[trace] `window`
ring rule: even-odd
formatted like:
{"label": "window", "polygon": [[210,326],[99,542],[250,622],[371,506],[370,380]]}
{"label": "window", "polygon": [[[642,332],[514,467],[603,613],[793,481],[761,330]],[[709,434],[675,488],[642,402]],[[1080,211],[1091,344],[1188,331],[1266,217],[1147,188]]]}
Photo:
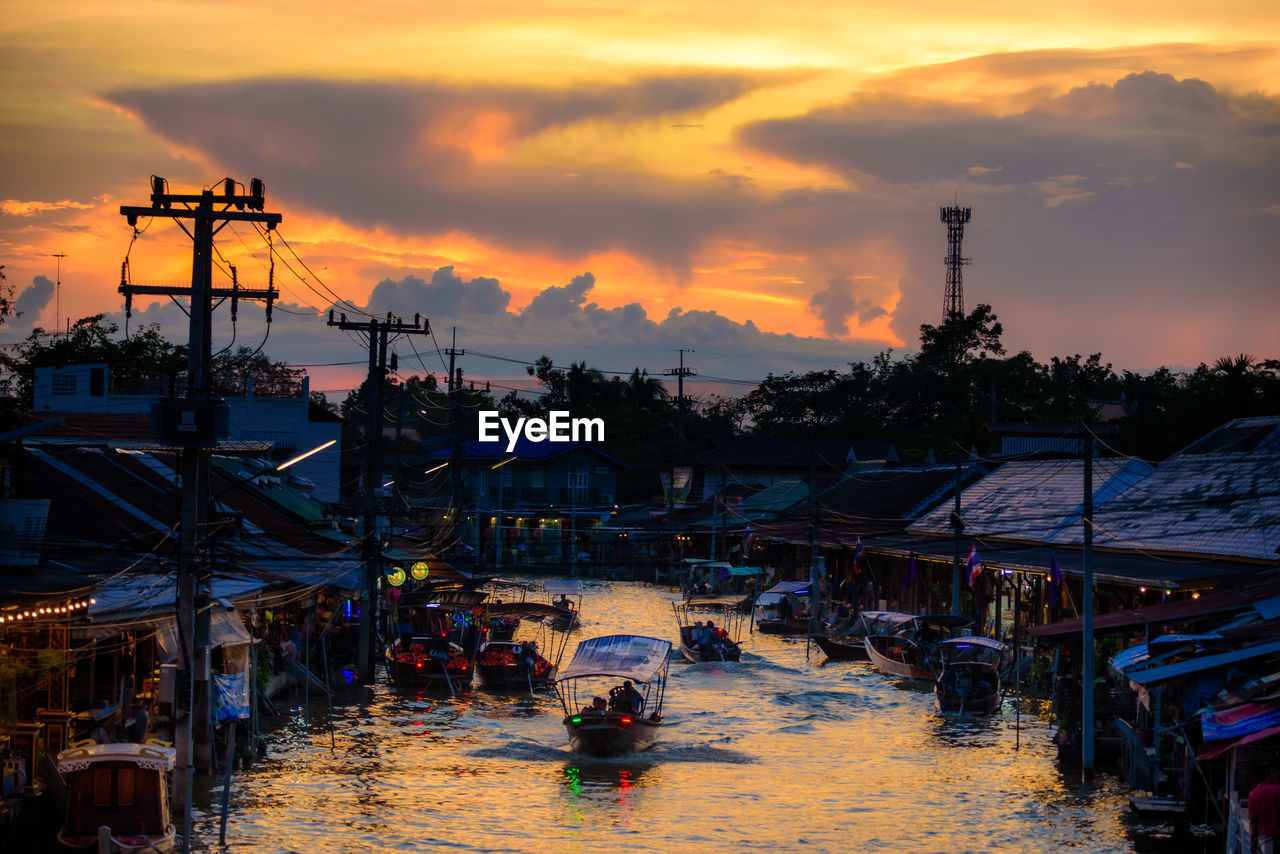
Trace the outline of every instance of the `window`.
{"label": "window", "polygon": [[75,395],[77,392],[77,377],[73,374],[64,374],[58,373],[53,375],[52,382],[52,394],[58,396]]}
{"label": "window", "polygon": [[541,468],[530,470],[530,486],[536,489],[540,489],[544,487],[544,474]]}
{"label": "window", "polygon": [[133,806],[136,802],[136,783],[137,769],[130,767],[123,767],[117,770],[117,797],[116,802],[118,806]]}
{"label": "window", "polygon": [[90,396],[99,397],[104,396],[105,390],[106,370],[103,368],[92,368],[90,372]]}
{"label": "window", "polygon": [[583,466],[573,466],[568,471],[567,485],[570,493],[570,501],[587,501],[589,492],[589,467]]}
{"label": "window", "polygon": [[99,767],[92,770],[93,805],[99,807],[108,807],[113,806],[112,791],[112,769],[108,767]]}
{"label": "window", "polygon": [[512,486],[512,474],[510,466],[502,468],[502,484],[504,488]]}

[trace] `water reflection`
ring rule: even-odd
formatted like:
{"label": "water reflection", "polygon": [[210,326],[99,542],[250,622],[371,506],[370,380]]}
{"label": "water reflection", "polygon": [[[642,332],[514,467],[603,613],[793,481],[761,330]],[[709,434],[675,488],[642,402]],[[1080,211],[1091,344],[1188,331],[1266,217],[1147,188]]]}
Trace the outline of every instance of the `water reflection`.
{"label": "water reflection", "polygon": [[[480,688],[453,698],[400,691],[386,683],[335,701],[332,731],[324,707],[297,717],[271,736],[268,759],[234,781],[227,845],[231,852],[337,854],[358,850],[382,854],[406,854],[425,850],[634,852],[777,851],[1012,852],[1071,849],[1104,852],[1134,851],[1124,820],[1127,790],[1106,776],[1087,789],[1057,768],[1046,719],[1009,703],[987,718],[947,718],[934,713],[932,694],[896,684],[859,663],[825,665],[800,642],[759,634],[748,639],[742,663],[672,664],[662,738],[651,752],[617,759],[592,759],[569,752],[558,701],[552,695],[491,694]],[[622,631],[674,638],[668,590],[621,583],[589,587],[579,639]],[[204,808],[197,823],[203,850],[213,850],[217,835],[217,809]]]}

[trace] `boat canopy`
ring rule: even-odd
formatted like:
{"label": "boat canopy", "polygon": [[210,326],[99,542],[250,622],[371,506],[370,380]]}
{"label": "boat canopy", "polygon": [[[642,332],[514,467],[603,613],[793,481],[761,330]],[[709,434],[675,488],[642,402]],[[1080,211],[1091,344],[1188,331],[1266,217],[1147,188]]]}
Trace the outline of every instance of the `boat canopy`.
{"label": "boat canopy", "polygon": [[973,620],[969,618],[951,614],[929,614],[912,617],[916,622],[924,624],[955,628],[971,625]]}
{"label": "boat canopy", "polygon": [[643,683],[654,682],[665,669],[672,644],[668,641],[645,636],[623,635],[613,635],[589,639],[578,643],[573,659],[560,676],[559,681],[591,676],[612,676]]}
{"label": "boat canopy", "polygon": [[740,607],[750,601],[750,597],[739,594],[723,594],[719,595],[692,595],[682,604],[688,608],[735,608]]}
{"label": "boat canopy", "polygon": [[583,591],[581,581],[574,579],[566,580],[548,580],[544,582],[544,591],[553,595],[561,595],[578,596],[582,595]]}
{"label": "boat canopy", "polygon": [[811,583],[807,581],[802,582],[798,581],[788,581],[786,582],[780,582],[764,592],[766,594],[788,594],[807,593]]}
{"label": "boat canopy", "polygon": [[546,603],[528,602],[513,602],[509,603],[490,603],[485,606],[489,617],[499,617],[508,616],[534,620],[561,618],[571,617],[572,612]]}
{"label": "boat canopy", "polygon": [[915,615],[902,612],[890,611],[861,611],[859,615],[861,619],[873,622],[892,624],[899,624],[915,619]]}
{"label": "boat canopy", "polygon": [[176,761],[176,752],[174,748],[155,745],[130,743],[105,743],[70,748],[58,753],[58,771],[63,774],[85,770],[95,763],[104,762],[127,762],[132,763],[145,770],[170,771],[174,769]]}
{"label": "boat canopy", "polygon": [[1008,651],[1008,646],[1002,642],[994,639],[982,636],[964,636],[960,637],[949,638],[939,642],[938,646],[942,646],[963,648],[967,646],[980,646],[1003,653]]}
{"label": "boat canopy", "polygon": [[402,594],[398,601],[398,605],[402,607],[437,607],[455,610],[462,610],[469,609],[485,601],[488,597],[486,593],[480,591],[457,589],[431,590],[412,591]]}

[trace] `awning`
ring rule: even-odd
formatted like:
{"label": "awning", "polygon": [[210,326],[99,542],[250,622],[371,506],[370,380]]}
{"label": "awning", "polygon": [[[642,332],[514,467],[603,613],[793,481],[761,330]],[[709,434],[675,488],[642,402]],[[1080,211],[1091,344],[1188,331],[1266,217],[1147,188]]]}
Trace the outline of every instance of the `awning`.
{"label": "awning", "polygon": [[611,676],[642,683],[653,682],[662,674],[667,664],[671,646],[669,641],[644,636],[622,635],[612,635],[587,640],[579,643],[572,660],[560,677],[558,681],[591,676]]}
{"label": "awning", "polygon": [[546,593],[553,595],[559,595],[578,596],[582,595],[583,591],[581,581],[574,579],[567,580],[548,580],[544,582],[543,586]]}
{"label": "awning", "polygon": [[1132,682],[1144,687],[1212,669],[1220,668],[1233,663],[1280,653],[1280,640],[1228,652],[1209,655],[1165,665],[1131,671],[1124,675]]}
{"label": "awning", "polygon": [[1233,741],[1217,746],[1212,749],[1198,755],[1198,759],[1202,761],[1212,759],[1232,749],[1265,739],[1280,734],[1280,724],[1255,732]]}
{"label": "awning", "polygon": [[[251,643],[253,639],[243,622],[241,615],[235,610],[210,609],[210,649],[226,646],[236,646]],[[172,662],[179,659],[180,651],[177,633],[176,619],[170,618],[157,629],[157,642],[160,648],[162,662]]]}
{"label": "awning", "polygon": [[764,592],[770,594],[790,594],[807,592],[811,582],[788,581],[779,583]]}

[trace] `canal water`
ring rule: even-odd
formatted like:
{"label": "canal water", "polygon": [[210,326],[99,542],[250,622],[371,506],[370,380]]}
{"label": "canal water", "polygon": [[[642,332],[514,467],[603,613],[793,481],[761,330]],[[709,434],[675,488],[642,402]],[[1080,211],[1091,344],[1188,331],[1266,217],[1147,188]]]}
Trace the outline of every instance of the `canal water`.
{"label": "canal water", "polygon": [[[620,759],[592,759],[569,752],[559,703],[553,695],[491,695],[479,687],[456,699],[422,696],[380,682],[360,702],[336,705],[331,731],[323,698],[313,693],[309,719],[298,708],[288,724],[270,735],[267,758],[233,779],[226,851],[322,854],[401,852],[923,852],[1134,851],[1125,823],[1127,790],[1116,779],[1101,774],[1086,788],[1056,766],[1049,721],[1027,708],[1018,720],[1010,700],[1000,714],[977,720],[944,719],[933,712],[931,693],[906,688],[862,663],[828,663],[816,650],[807,658],[804,640],[748,635],[741,663],[686,664],[677,656],[671,665],[661,740],[651,751]],[[582,626],[570,641],[566,664],[577,639],[620,632],[675,639],[674,590],[631,583],[587,582]],[[217,851],[221,781],[197,809],[194,850]]]}

